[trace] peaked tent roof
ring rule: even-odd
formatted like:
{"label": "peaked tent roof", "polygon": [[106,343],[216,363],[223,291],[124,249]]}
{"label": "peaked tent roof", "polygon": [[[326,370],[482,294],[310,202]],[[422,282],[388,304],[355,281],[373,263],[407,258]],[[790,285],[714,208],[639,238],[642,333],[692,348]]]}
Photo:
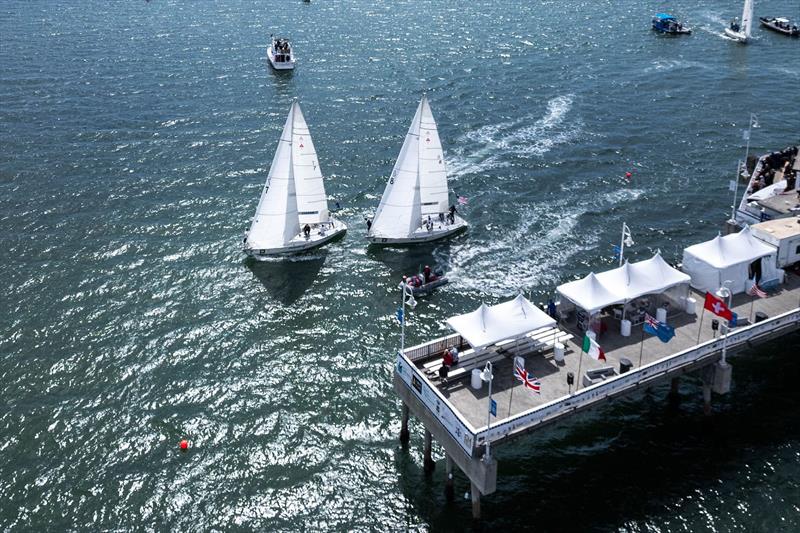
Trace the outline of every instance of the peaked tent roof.
{"label": "peaked tent roof", "polygon": [[652,258],[632,264],[626,263],[621,267],[597,274],[591,273],[585,278],[564,284],[557,288],[559,293],[586,311],[594,313],[605,307],[626,302],[647,294],[655,294],[663,292],[670,288],[690,281],[690,276],[668,265],[657,252]]}
{"label": "peaked tent roof", "polygon": [[688,247],[684,250],[684,254],[689,254],[715,268],[720,269],[747,262],[751,262],[759,258],[775,253],[776,249],[764,243],[752,236],[749,226],[745,226],[740,232],[724,236],[717,235],[714,239]]}
{"label": "peaked tent roof", "polygon": [[503,340],[517,338],[529,332],[546,327],[552,327],[556,326],[556,321],[528,301],[521,293],[515,299],[493,306],[482,305],[475,311],[449,318],[446,323],[458,333],[473,347],[487,346]]}
{"label": "peaked tent roof", "polygon": [[625,300],[624,296],[617,295],[610,291],[598,278],[594,273],[590,273],[589,275],[581,279],[557,286],[557,291],[562,295],[583,309],[593,314],[606,306],[623,303]]}

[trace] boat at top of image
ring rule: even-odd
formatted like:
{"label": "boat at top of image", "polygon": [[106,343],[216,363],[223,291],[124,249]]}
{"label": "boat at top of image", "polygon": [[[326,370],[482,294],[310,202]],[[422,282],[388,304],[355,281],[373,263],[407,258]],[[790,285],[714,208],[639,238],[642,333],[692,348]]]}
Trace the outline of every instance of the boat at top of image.
{"label": "boat at top of image", "polygon": [[778,17],[780,18],[770,17],[759,17],[760,24],[773,31],[789,36],[797,37],[800,36],[800,29],[796,23],[792,23],[788,18]]}
{"label": "boat at top of image", "polygon": [[295,59],[291,45],[288,39],[277,37],[271,35],[271,42],[267,53],[269,62],[274,69],[279,70],[292,70],[295,66]]}
{"label": "boat at top of image", "polygon": [[294,101],[291,107],[260,198],[251,226],[244,239],[244,253],[257,259],[297,253],[321,246],[343,235],[348,227],[330,214],[322,174],[308,127],[298,103]]}
{"label": "boat at top of image", "polygon": [[725,28],[724,32],[727,37],[738,42],[745,43],[749,41],[751,37],[752,22],[753,16],[753,0],[745,0],[742,15],[741,23],[736,19],[733,20],[728,28]]}
{"label": "boat at top of image", "polygon": [[411,244],[429,242],[447,237],[466,229],[468,225],[458,214],[454,204],[449,204],[449,191],[444,156],[437,128],[427,98],[423,95],[383,194],[373,220],[368,221],[368,240],[374,244]]}
{"label": "boat at top of image", "polygon": [[661,33],[677,35],[678,34],[691,34],[691,29],[685,26],[672,15],[664,13],[657,13],[652,21],[652,28]]}

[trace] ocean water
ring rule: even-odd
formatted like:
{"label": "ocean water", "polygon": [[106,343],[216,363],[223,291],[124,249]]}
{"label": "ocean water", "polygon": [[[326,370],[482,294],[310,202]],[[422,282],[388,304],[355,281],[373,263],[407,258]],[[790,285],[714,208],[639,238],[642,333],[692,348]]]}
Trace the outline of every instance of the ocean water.
{"label": "ocean water", "polygon": [[[730,211],[728,182],[745,150],[741,132],[755,112],[751,154],[800,142],[800,42],[755,27],[753,42],[743,47],[720,36],[727,20],[742,13],[740,3],[717,0],[666,4],[619,1],[478,2],[327,0],[298,1],[4,1],[0,6],[0,371],[0,529],[15,531],[109,530],[460,530],[472,528],[466,478],[456,476],[456,502],[444,501],[442,464],[431,479],[423,476],[421,427],[413,422],[410,449],[399,448],[399,404],[392,391],[390,373],[400,334],[394,318],[399,277],[429,263],[448,270],[452,283],[420,304],[409,317],[408,343],[445,333],[444,318],[524,292],[536,301],[547,299],[557,284],[609,266],[622,223],[629,223],[636,244],[625,253],[640,260],[658,249],[673,262],[685,246],[714,236]],[[714,416],[703,417],[700,387],[693,379],[682,380],[680,407],[669,407],[664,386],[611,404],[499,450],[498,492],[482,499],[485,529],[553,531],[800,531],[800,365],[797,334],[735,357],[733,393],[714,400]],[[296,260],[254,264],[244,260],[239,244],[256,206],[289,105],[298,97],[313,135],[330,197],[350,228],[345,240]],[[411,249],[366,249],[364,218],[374,211],[422,91],[427,91],[442,137],[453,189],[469,201],[460,211],[471,224],[469,232],[447,242]],[[291,37],[299,62],[294,74],[276,74],[266,64],[266,44],[272,32]],[[696,30],[681,38],[655,35],[648,27],[653,13],[669,8]],[[755,14],[800,16],[796,0],[758,3]],[[187,454],[177,450],[182,437],[192,442]]]}

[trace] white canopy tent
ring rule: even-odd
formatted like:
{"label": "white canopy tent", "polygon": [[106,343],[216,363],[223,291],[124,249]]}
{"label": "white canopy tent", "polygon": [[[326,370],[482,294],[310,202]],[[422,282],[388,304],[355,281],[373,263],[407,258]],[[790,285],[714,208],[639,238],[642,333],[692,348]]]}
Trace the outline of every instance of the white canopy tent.
{"label": "white canopy tent", "polygon": [[695,289],[715,292],[726,281],[732,281],[729,287],[733,294],[744,292],[747,287],[747,281],[760,267],[761,283],[774,280],[783,281],[783,271],[776,266],[776,248],[757,239],[752,235],[749,226],[737,233],[724,236],[717,235],[714,239],[688,247],[683,252],[683,270],[691,276],[691,284]]}
{"label": "white canopy tent", "polygon": [[475,311],[449,318],[446,323],[474,348],[485,347],[503,340],[519,338],[528,333],[543,328],[556,326],[556,321],[544,312],[529,302],[521,293],[515,299],[493,306],[482,305]]}
{"label": "white canopy tent", "polygon": [[663,259],[657,252],[652,258],[632,264],[627,262],[619,268],[597,274],[591,273],[584,278],[561,285],[556,289],[562,296],[590,314],[595,314],[605,307],[626,303],[649,294],[663,294],[675,287],[684,286],[688,294],[689,276],[670,266]]}

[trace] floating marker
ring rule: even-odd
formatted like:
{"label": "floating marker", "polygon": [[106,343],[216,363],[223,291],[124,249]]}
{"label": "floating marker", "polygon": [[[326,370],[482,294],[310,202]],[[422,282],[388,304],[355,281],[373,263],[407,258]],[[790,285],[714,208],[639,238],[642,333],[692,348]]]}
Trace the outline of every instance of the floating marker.
{"label": "floating marker", "polygon": [[188,450],[189,446],[189,444],[187,440],[183,439],[184,440],[181,440],[179,445],[181,450],[184,451]]}

